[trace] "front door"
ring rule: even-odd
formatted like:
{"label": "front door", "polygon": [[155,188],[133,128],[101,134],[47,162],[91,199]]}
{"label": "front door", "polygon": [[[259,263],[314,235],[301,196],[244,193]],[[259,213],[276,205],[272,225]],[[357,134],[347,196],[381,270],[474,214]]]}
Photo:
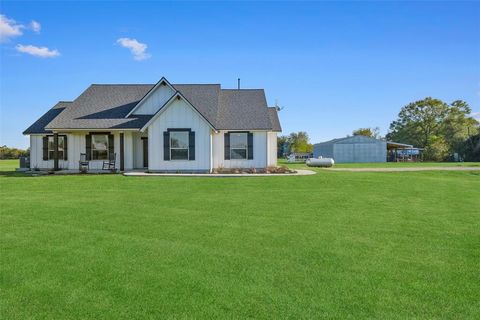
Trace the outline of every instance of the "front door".
{"label": "front door", "polygon": [[142,138],[143,146],[143,167],[148,168],[148,138]]}

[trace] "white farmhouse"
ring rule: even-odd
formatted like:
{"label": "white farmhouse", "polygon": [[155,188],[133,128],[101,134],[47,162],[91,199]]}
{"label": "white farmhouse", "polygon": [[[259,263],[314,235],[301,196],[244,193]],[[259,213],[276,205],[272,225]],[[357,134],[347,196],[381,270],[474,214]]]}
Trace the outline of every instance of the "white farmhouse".
{"label": "white farmhouse", "polygon": [[157,84],[122,84],[92,85],[73,101],[60,101],[23,133],[30,136],[30,165],[31,169],[78,170],[80,160],[88,161],[89,169],[101,169],[105,161],[113,160],[116,169],[123,171],[138,169],[165,172],[210,172],[217,168],[251,168],[262,169],[277,164],[277,134],[281,129],[276,109],[267,107],[264,89],[222,89],[219,84],[171,84],[163,77]]}

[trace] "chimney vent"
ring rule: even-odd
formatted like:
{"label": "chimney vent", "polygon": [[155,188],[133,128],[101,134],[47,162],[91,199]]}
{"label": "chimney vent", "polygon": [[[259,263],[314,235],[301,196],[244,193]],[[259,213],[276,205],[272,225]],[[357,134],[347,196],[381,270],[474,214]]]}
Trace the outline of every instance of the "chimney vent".
{"label": "chimney vent", "polygon": [[240,78],[238,78],[237,83],[237,89],[240,90]]}

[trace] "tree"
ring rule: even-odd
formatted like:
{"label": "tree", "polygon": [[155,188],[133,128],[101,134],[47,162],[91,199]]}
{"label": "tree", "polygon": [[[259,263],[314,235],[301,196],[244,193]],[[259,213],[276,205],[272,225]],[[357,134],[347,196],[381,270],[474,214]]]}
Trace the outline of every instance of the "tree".
{"label": "tree", "polygon": [[355,136],[359,135],[362,136],[370,137],[378,139],[380,138],[380,128],[378,127],[374,127],[376,128],[360,128],[356,130],[355,130],[351,133]]}
{"label": "tree", "polygon": [[282,157],[286,155],[284,154],[287,154],[289,149],[288,140],[288,136],[279,136],[277,139],[277,155],[278,157]]}
{"label": "tree", "polygon": [[390,131],[387,135],[387,139],[410,144],[424,148],[424,158],[428,160],[444,160],[454,153],[462,151],[462,146],[469,135],[468,130],[478,130],[478,122],[469,116],[471,110],[466,102],[459,100],[453,102],[449,105],[441,100],[428,97],[426,98],[409,104],[401,109],[397,120],[393,121],[390,126]]}
{"label": "tree", "polygon": [[307,133],[302,131],[301,131],[297,133],[291,133],[288,138],[288,142],[290,147],[290,152],[307,153],[309,153],[313,151],[313,145],[309,143],[309,138]]}
{"label": "tree", "polygon": [[21,156],[28,156],[29,154],[29,150],[23,150],[14,148],[10,148],[5,145],[0,147],[0,159],[17,159]]}
{"label": "tree", "polygon": [[465,155],[465,143],[468,138],[476,133],[478,126],[478,122],[474,119],[468,116],[471,112],[471,109],[465,101],[459,100],[455,100],[451,105],[447,116],[441,128],[443,135],[451,153],[457,153],[463,156]]}
{"label": "tree", "polygon": [[467,161],[473,161],[477,162],[480,161],[480,131],[479,133],[475,135],[470,137],[465,141],[464,146],[464,153],[465,155],[464,160]]}
{"label": "tree", "polygon": [[438,133],[438,130],[448,113],[448,105],[441,100],[428,97],[425,99],[411,103],[401,109],[397,120],[392,122],[390,126],[389,140],[396,140],[422,147],[428,147],[431,142],[432,137]]}

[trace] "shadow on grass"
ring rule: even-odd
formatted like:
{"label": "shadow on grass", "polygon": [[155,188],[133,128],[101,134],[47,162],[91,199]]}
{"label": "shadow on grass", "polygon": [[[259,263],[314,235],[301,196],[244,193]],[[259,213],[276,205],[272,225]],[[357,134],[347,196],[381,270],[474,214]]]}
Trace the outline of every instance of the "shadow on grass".
{"label": "shadow on grass", "polygon": [[32,177],[49,176],[49,174],[42,174],[28,173],[13,171],[0,171],[0,177],[13,178],[27,178]]}
{"label": "shadow on grass", "polygon": [[50,173],[45,171],[29,172],[5,171],[0,171],[0,178],[27,178],[48,177],[71,176],[97,176],[101,175],[103,176],[122,175],[118,172],[92,172],[82,173],[78,172],[72,173]]}

